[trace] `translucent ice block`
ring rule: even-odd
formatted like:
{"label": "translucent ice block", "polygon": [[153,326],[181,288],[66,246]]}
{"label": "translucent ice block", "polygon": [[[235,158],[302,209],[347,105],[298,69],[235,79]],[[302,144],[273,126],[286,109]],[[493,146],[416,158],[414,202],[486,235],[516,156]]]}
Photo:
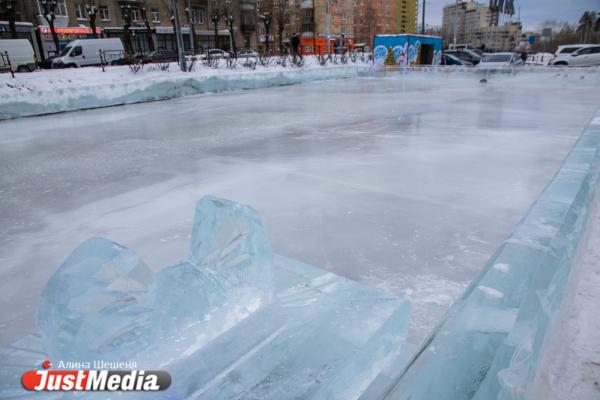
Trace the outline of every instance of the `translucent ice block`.
{"label": "translucent ice block", "polygon": [[[371,384],[373,380],[404,353],[409,317],[409,302],[362,286],[349,280],[283,257],[273,257],[266,232],[258,214],[250,207],[206,196],[197,205],[189,258],[154,274],[131,250],[101,238],[90,239],[77,248],[51,278],[42,294],[37,315],[39,334],[28,336],[14,345],[0,350],[0,356],[11,364],[3,364],[0,398],[26,395],[17,383],[23,370],[37,367],[44,358],[66,361],[136,361],[140,369],[162,369],[172,374],[172,385],[167,391],[158,393],[120,393],[117,398],[206,399],[284,399],[288,398],[357,399]],[[105,393],[85,393],[86,398],[106,398]]]}

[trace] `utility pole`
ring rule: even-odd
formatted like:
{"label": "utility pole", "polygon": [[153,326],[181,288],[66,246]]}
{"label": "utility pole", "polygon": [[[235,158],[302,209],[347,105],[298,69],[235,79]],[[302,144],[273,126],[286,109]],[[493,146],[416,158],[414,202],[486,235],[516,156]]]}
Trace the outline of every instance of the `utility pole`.
{"label": "utility pole", "polygon": [[190,27],[190,44],[192,57],[195,53],[194,46],[194,39],[195,35],[194,28],[194,22],[192,16],[191,0],[187,0],[187,14],[188,20]]}
{"label": "utility pole", "polygon": [[455,14],[454,28],[453,37],[453,42],[456,46],[457,42],[458,31],[459,15],[459,0],[456,1]]}
{"label": "utility pole", "polygon": [[330,29],[331,31],[330,24],[330,1],[332,0],[326,0],[326,41],[327,55],[330,56],[330,36],[331,34]]}
{"label": "utility pole", "polygon": [[178,55],[179,63],[181,71],[185,72],[187,71],[185,58],[184,55],[184,46],[178,9],[177,4],[177,0],[172,0],[172,6],[173,12],[175,33],[178,50]]}
{"label": "utility pole", "polygon": [[421,32],[424,36],[425,32],[425,23],[426,5],[426,0],[423,0],[422,15],[422,28]]}

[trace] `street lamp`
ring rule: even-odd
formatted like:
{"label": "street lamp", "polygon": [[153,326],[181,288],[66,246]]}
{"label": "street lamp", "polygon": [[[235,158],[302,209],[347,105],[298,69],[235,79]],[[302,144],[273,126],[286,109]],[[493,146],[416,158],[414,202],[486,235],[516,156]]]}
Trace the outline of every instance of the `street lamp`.
{"label": "street lamp", "polygon": [[218,37],[218,27],[219,17],[218,0],[213,0],[213,5],[212,9],[211,22],[213,23],[214,29],[214,36],[215,48],[219,48]]}

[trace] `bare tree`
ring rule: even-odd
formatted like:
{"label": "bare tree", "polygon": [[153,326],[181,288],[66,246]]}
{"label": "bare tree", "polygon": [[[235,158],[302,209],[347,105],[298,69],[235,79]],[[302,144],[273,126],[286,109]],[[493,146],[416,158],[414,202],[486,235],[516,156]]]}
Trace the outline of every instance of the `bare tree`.
{"label": "bare tree", "polygon": [[594,11],[585,11],[579,20],[579,24],[577,30],[581,35],[582,43],[587,43],[590,39],[590,35],[593,31],[597,18],[597,13]]}
{"label": "bare tree", "polygon": [[141,8],[141,16],[143,21],[146,28],[146,32],[148,47],[149,51],[151,52],[155,50],[153,38],[152,40],[152,32],[149,20],[148,19],[147,10],[145,6]]}
{"label": "bare tree", "polygon": [[9,29],[11,33],[11,38],[15,39],[17,38],[16,23],[16,6],[17,0],[0,0],[0,15],[5,15],[9,23]]}
{"label": "bare tree", "polygon": [[278,41],[279,51],[282,56],[284,52],[283,39],[283,34],[285,30],[285,24],[288,17],[288,11],[287,0],[277,0],[276,4],[277,8],[277,23]]}
{"label": "bare tree", "polygon": [[272,16],[271,12],[262,10],[259,9],[257,15],[258,20],[260,20],[263,24],[265,35],[265,54],[269,54],[270,43]]}
{"label": "bare tree", "polygon": [[130,30],[132,23],[132,12],[131,5],[121,5],[122,16],[124,23],[123,30],[124,28],[124,41],[125,49],[129,55],[133,55],[133,49],[131,41],[131,34]]}
{"label": "bare tree", "polygon": [[97,17],[98,7],[96,4],[95,0],[89,0],[84,3],[88,17],[89,22],[92,33],[95,37],[98,37],[97,30],[96,21]]}
{"label": "bare tree", "polygon": [[60,49],[59,39],[54,25],[56,18],[56,9],[58,5],[56,0],[41,0],[40,5],[41,3],[42,9],[42,14],[47,22],[49,26],[55,47],[57,53],[59,53]]}

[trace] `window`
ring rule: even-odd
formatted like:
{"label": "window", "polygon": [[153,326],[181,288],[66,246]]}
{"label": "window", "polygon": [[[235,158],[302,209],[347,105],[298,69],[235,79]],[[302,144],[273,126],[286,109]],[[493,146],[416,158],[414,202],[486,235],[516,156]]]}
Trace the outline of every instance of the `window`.
{"label": "window", "polygon": [[110,18],[109,11],[107,6],[100,6],[98,12],[99,10],[99,15],[101,20],[106,21],[110,20]]}
{"label": "window", "polygon": [[86,20],[87,18],[86,8],[84,4],[80,3],[78,4],[76,4],[76,9],[75,7],[76,14],[76,18],[79,20]]}
{"label": "window", "polygon": [[160,23],[160,13],[158,9],[151,9],[152,22],[156,23]]}
{"label": "window", "polygon": [[592,54],[600,54],[600,46],[596,46],[598,47],[593,47],[591,51]]}
{"label": "window", "polygon": [[579,55],[583,55],[590,54],[592,50],[592,48],[590,47],[586,48],[583,48],[576,53],[574,54]]}
{"label": "window", "polygon": [[82,48],[81,46],[78,46],[74,47],[70,54],[71,57],[81,56],[82,54]]}
{"label": "window", "polygon": [[[65,0],[56,0],[56,6],[54,11],[56,16],[61,17],[67,17],[68,15]],[[38,5],[39,13],[43,15],[44,9],[42,5],[42,0],[38,0]]]}
{"label": "window", "polygon": [[191,11],[191,23],[194,24],[204,24],[205,22],[205,11],[204,9],[196,8],[192,8]]}
{"label": "window", "polygon": [[131,15],[132,21],[139,21],[140,15],[139,9],[137,8],[132,8],[131,11]]}

